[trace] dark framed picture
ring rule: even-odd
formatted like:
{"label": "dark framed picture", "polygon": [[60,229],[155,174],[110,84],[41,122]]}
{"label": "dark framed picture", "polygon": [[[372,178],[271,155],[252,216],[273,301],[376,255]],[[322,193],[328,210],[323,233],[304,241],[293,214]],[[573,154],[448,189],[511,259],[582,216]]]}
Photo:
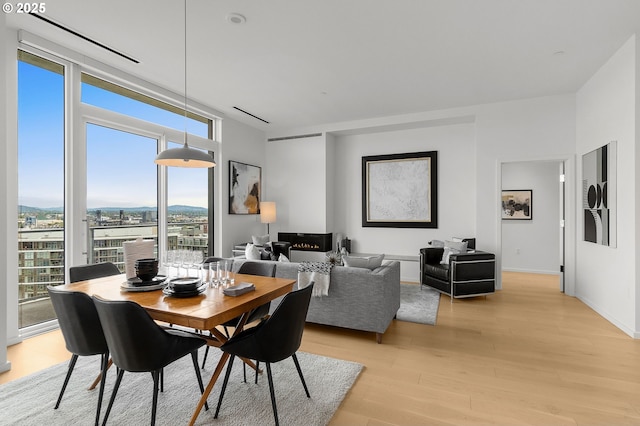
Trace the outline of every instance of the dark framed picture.
{"label": "dark framed picture", "polygon": [[229,214],[260,214],[261,187],[261,167],[230,160],[229,163]]}
{"label": "dark framed picture", "polygon": [[502,207],[502,220],[532,220],[532,190],[503,190],[501,199]]}
{"label": "dark framed picture", "polygon": [[584,241],[611,247],[617,247],[617,173],[616,169],[617,163],[617,141],[612,142],[582,156],[583,220],[583,227]]}
{"label": "dark framed picture", "polygon": [[362,157],[362,227],[426,228],[437,228],[437,151],[422,152],[369,156]]}

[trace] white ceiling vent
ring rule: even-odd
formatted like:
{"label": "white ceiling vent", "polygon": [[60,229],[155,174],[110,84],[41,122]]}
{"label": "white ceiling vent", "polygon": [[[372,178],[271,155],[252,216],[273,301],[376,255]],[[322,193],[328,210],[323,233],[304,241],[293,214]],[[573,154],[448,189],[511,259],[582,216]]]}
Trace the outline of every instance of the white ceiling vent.
{"label": "white ceiling vent", "polygon": [[322,133],[313,133],[311,134],[295,135],[279,137],[271,138],[268,139],[269,142],[280,141],[285,140],[298,139],[316,137],[322,136]]}

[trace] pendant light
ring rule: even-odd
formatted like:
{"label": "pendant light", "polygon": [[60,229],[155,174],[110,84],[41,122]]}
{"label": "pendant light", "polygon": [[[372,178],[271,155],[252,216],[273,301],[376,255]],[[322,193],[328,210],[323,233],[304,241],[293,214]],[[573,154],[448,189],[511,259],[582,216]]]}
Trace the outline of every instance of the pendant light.
{"label": "pendant light", "polygon": [[200,168],[207,168],[217,166],[211,155],[198,149],[190,148],[187,141],[187,64],[187,0],[184,0],[184,29],[185,33],[184,38],[184,117],[185,124],[184,139],[184,145],[179,148],[166,149],[157,155],[154,162],[159,165],[177,167]]}

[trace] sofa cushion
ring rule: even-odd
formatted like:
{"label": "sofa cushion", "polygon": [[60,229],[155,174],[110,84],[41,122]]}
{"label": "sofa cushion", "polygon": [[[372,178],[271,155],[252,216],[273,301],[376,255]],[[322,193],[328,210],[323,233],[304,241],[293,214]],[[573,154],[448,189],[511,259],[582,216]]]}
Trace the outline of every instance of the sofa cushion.
{"label": "sofa cushion", "polygon": [[442,280],[449,281],[449,273],[450,269],[448,264],[444,265],[440,264],[424,264],[423,266],[425,275],[432,276]]}
{"label": "sofa cushion", "polygon": [[[340,266],[334,266],[331,271],[331,281],[328,297],[312,297],[306,318],[308,322],[372,332],[383,333],[389,327],[400,306],[400,261],[392,260],[373,270]],[[276,265],[276,277],[297,280],[299,263],[293,262],[272,262]],[[233,262],[233,270],[237,271],[246,260],[242,259]],[[278,298],[271,303],[270,313],[274,311],[282,299]]]}
{"label": "sofa cushion", "polygon": [[373,270],[381,266],[382,262],[384,258],[384,254],[380,254],[380,255],[364,257],[350,256],[343,256],[342,259],[344,266],[349,267],[354,267],[365,268]]}

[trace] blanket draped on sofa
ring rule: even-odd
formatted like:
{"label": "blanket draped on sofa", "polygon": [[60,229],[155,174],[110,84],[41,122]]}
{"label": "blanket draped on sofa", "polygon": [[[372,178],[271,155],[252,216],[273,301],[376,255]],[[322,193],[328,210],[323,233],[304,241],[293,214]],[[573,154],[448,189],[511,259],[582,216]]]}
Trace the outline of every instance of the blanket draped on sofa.
{"label": "blanket draped on sofa", "polygon": [[312,292],[312,296],[317,297],[324,296],[328,296],[328,292],[330,283],[330,277],[332,264],[325,262],[301,262],[298,267],[298,287],[299,289],[307,287],[312,282],[314,282],[314,287]]}

